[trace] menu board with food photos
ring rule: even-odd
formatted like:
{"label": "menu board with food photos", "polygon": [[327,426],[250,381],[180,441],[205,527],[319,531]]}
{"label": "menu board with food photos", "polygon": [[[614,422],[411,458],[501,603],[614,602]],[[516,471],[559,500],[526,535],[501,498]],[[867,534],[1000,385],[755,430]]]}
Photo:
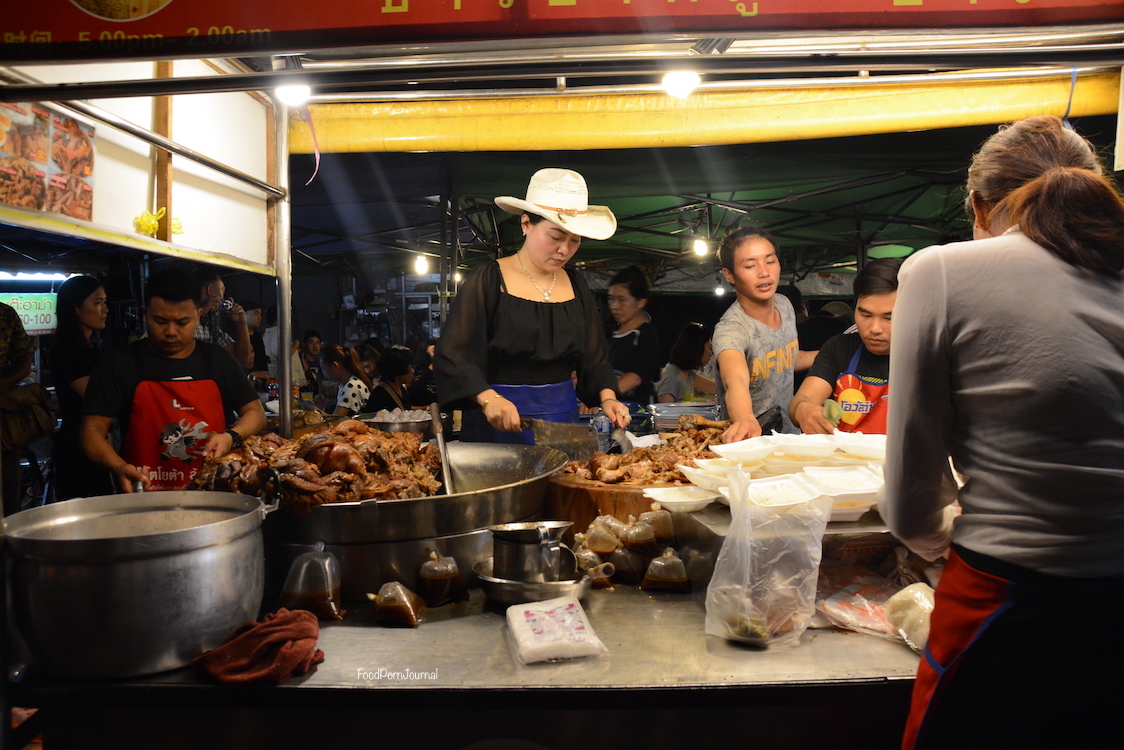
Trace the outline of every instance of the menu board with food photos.
{"label": "menu board with food photos", "polygon": [[26,103],[0,103],[0,203],[28,209],[56,213],[82,220],[92,220],[95,127],[40,104]]}

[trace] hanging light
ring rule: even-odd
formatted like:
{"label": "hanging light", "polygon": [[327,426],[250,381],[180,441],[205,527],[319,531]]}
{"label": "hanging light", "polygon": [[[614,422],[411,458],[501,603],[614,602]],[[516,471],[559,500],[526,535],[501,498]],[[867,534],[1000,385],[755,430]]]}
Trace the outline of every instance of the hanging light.
{"label": "hanging light", "polygon": [[462,274],[458,271],[454,273],[454,279],[455,283],[460,284],[463,279],[463,278]]}
{"label": "hanging light", "polygon": [[682,99],[686,99],[690,94],[701,82],[700,76],[695,71],[671,71],[664,75],[662,81],[662,85],[665,91],[671,96]]}
{"label": "hanging light", "polygon": [[697,237],[693,240],[692,245],[693,251],[696,256],[706,256],[709,252],[709,246],[705,239],[701,237]]}
{"label": "hanging light", "polygon": [[[275,87],[275,94],[280,101],[291,107],[299,107],[304,105],[311,95],[311,89],[307,84],[297,83],[293,83]],[[298,70],[302,69],[299,56],[293,55],[273,57],[272,66],[274,71],[285,70]]]}
{"label": "hanging light", "polygon": [[714,291],[717,296],[723,296],[726,292],[725,288],[720,282],[716,287]]}
{"label": "hanging light", "polygon": [[418,254],[416,257],[414,267],[416,274],[421,275],[427,274],[429,270],[429,264],[427,258],[423,255]]}
{"label": "hanging light", "polygon": [[280,86],[275,89],[276,97],[285,104],[291,107],[299,107],[304,105],[308,100],[311,95],[311,90],[309,86],[301,84]]}

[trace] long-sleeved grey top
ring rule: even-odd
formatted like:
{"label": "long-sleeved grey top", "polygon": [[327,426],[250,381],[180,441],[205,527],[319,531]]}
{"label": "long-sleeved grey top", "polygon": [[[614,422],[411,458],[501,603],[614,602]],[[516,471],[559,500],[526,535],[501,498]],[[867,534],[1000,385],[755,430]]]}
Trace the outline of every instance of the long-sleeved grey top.
{"label": "long-sleeved grey top", "polygon": [[[951,540],[972,550],[1043,573],[1075,577],[1124,576],[1124,282],[1108,280],[1065,263],[1014,229],[1000,237],[931,248],[911,258],[901,269],[894,319],[885,493],[879,507],[893,534],[931,560],[946,552]],[[957,470],[969,478],[958,494],[963,513],[957,518],[948,504],[957,498],[949,469],[949,455]]]}

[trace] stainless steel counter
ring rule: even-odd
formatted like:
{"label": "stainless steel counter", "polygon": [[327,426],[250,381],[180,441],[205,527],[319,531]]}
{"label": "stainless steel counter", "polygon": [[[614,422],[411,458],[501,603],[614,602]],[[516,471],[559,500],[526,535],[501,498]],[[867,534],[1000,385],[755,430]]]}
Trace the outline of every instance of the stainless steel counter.
{"label": "stainless steel counter", "polygon": [[[462,748],[496,738],[518,738],[525,743],[493,747],[570,748],[592,735],[621,747],[741,747],[740,735],[726,732],[732,722],[755,725],[756,747],[861,747],[866,750],[895,746],[919,658],[904,646],[870,636],[831,630],[808,630],[797,648],[760,650],[704,634],[704,609],[696,595],[647,592],[621,585],[612,590],[594,590],[583,602],[591,625],[610,652],[602,657],[550,664],[521,665],[507,646],[505,610],[486,601],[481,590],[474,590],[469,601],[429,611],[418,629],[385,628],[374,623],[372,606],[349,611],[342,622],[323,623],[318,644],[327,658],[310,673],[279,686],[214,686],[202,682],[186,669],[134,680],[90,683],[60,683],[30,675],[14,687],[15,705],[43,706],[54,747],[238,747],[312,747],[329,724],[336,743],[378,736],[412,748]],[[721,524],[721,509],[709,514],[676,515],[677,525]],[[840,736],[837,721],[857,711],[865,717],[863,731]],[[131,745],[120,730],[128,724],[127,736],[145,738]]]}

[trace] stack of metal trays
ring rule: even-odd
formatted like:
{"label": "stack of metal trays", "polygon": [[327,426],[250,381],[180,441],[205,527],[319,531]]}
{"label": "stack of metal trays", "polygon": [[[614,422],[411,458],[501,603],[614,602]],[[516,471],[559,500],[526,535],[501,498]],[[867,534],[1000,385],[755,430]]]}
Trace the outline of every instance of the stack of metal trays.
{"label": "stack of metal trays", "polygon": [[653,416],[655,429],[661,432],[673,431],[677,428],[679,417],[685,414],[695,414],[711,420],[717,419],[719,412],[719,406],[712,402],[675,402],[654,404],[648,407]]}

